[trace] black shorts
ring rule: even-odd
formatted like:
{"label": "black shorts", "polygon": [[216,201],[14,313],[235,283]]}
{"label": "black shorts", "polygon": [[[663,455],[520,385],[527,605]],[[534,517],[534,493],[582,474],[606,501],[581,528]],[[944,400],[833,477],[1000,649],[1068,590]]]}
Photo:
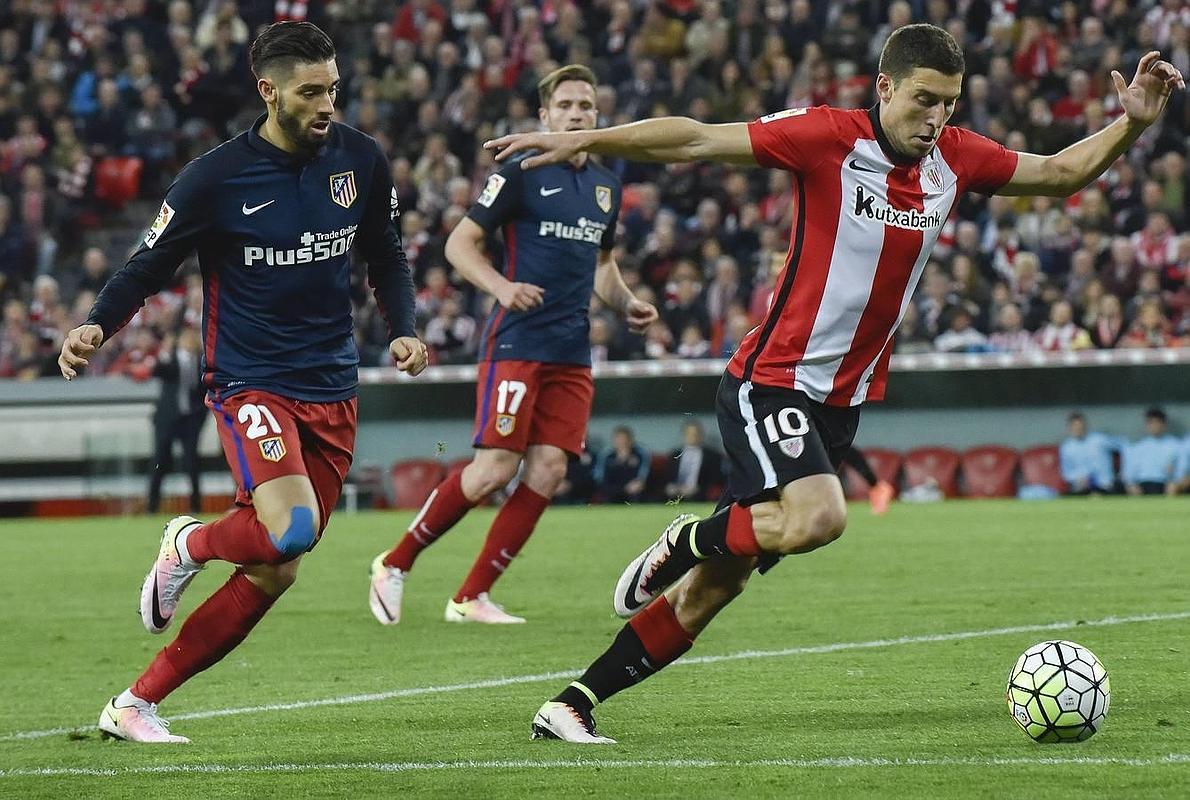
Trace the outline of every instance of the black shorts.
{"label": "black shorts", "polygon": [[[717,391],[716,412],[723,445],[730,467],[727,490],[720,503],[721,508],[736,502],[746,506],[762,501],[779,499],[782,486],[804,477],[822,474],[837,475],[844,454],[852,444],[858,427],[860,407],[836,407],[817,402],[799,390],[743,382],[726,371]],[[779,557],[764,555],[758,567],[762,573],[775,564]]]}

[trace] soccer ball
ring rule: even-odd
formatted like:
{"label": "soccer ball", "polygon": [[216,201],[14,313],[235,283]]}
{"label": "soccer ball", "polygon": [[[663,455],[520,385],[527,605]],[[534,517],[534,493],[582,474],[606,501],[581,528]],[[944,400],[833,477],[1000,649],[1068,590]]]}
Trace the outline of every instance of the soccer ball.
{"label": "soccer ball", "polygon": [[1006,695],[1010,713],[1025,733],[1038,742],[1077,742],[1086,740],[1096,733],[1102,724],[1110,705],[1110,685],[1106,670],[1095,655],[1084,646],[1066,640],[1043,641],[1031,647],[1020,656],[1010,673]]}

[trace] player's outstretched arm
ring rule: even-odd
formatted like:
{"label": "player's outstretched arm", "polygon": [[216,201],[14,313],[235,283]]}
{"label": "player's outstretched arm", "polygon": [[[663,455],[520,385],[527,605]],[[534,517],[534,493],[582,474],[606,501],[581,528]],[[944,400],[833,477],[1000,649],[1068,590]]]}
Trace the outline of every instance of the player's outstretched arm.
{"label": "player's outstretched arm", "polygon": [[530,150],[540,151],[520,161],[523,169],[567,161],[581,152],[622,157],[630,160],[671,163],[701,161],[711,161],[752,166],[756,164],[746,123],[705,124],[685,117],[663,117],[597,130],[556,133],[530,133],[509,135],[485,142],[483,147],[496,151],[495,160],[502,161],[519,152]]}
{"label": "player's outstretched arm", "polygon": [[657,309],[651,304],[638,299],[625,283],[617,263],[611,251],[601,249],[598,256],[594,282],[594,291],[603,303],[626,318],[630,330],[636,333],[642,333],[658,319]]}
{"label": "player's outstretched arm", "polygon": [[500,305],[511,311],[527,311],[543,303],[544,289],[534,284],[510,281],[494,268],[481,248],[486,235],[485,229],[469,217],[463,217],[449,236],[445,246],[446,259],[472,284],[496,298]]}
{"label": "player's outstretched arm", "polygon": [[1150,51],[1141,58],[1131,84],[1126,85],[1120,72],[1113,70],[1111,75],[1125,114],[1102,130],[1048,157],[1020,152],[1016,169],[1010,181],[995,193],[1003,195],[1026,195],[1067,196],[1083,188],[1100,175],[1159,117],[1173,91],[1185,89],[1184,77],[1171,63],[1160,59],[1159,51]]}
{"label": "player's outstretched arm", "polygon": [[103,341],[104,335],[102,328],[96,324],[84,324],[69,331],[63,343],[58,363],[61,373],[65,379],[69,381],[76,377],[79,369],[85,367],[89,364],[88,357],[94,353]]}

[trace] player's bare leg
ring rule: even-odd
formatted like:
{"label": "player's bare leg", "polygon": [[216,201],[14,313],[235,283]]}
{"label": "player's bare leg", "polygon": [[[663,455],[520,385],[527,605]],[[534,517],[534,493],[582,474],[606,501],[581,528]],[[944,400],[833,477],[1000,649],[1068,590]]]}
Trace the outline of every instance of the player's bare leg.
{"label": "player's bare leg", "polygon": [[846,524],[846,505],[840,482],[834,474],[817,474],[795,480],[784,486],[778,500],[760,502],[746,507],[734,503],[704,520],[679,518],[653,543],[626,567],[617,584],[613,599],[616,613],[624,618],[632,616],[701,561],[714,555],[759,556],[763,554],[772,557],[808,552],[830,543],[841,535]]}
{"label": "player's bare leg", "polygon": [[623,628],[607,651],[594,661],[583,675],[539,709],[532,723],[533,738],[553,738],[575,743],[614,743],[596,733],[593,706],[626,688],[642,681],[679,657],[715,616],[742,592],[755,566],[756,559],[745,557],[719,557],[699,563]]}
{"label": "player's bare leg", "polygon": [[553,445],[535,444],[528,447],[525,456],[523,477],[517,488],[505,502],[491,526],[482,549],[457,593],[447,605],[445,619],[454,622],[479,622],[497,624],[522,623],[525,619],[509,614],[489,598],[491,589],[523,547],[565,476],[568,458],[565,451]]}
{"label": "player's bare leg", "polygon": [[418,555],[452,528],[475,506],[493,492],[505,486],[517,473],[523,454],[498,448],[481,448],[476,450],[473,459],[461,470],[453,471],[431,493],[397,545],[390,550],[380,554],[373,560],[370,571],[369,606],[377,621],[385,625],[396,625],[400,620],[405,580]]}
{"label": "player's bare leg", "polygon": [[105,735],[137,742],[183,742],[187,739],[168,733],[168,724],[157,715],[157,704],[189,678],[218,662],[244,639],[277,599],[295,580],[301,555],[314,544],[321,526],[318,501],[309,479],[302,474],[272,479],[255,488],[252,507],[240,508],[216,522],[199,526],[189,524],[177,538],[179,558],[184,563],[201,564],[212,558],[242,564],[224,585],[195,610],[183,624],[175,640],[161,650],[134,684],[109,702],[101,714],[99,725]]}

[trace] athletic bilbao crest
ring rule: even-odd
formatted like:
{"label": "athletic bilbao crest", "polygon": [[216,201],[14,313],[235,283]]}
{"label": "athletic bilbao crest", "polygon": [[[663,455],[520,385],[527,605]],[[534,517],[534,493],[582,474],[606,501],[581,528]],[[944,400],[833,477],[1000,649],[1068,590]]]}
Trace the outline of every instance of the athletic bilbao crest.
{"label": "athletic bilbao crest", "polygon": [[605,213],[610,213],[612,205],[612,191],[610,187],[604,186],[595,186],[595,196],[596,202],[600,209]]}
{"label": "athletic bilbao crest", "polygon": [[353,171],[342,172],[330,175],[330,192],[333,202],[346,209],[351,207],[357,196],[357,189]]}
{"label": "athletic bilbao crest", "polygon": [[798,459],[804,450],[804,437],[800,436],[795,437],[784,439],[778,442],[778,447],[782,453],[791,459]]}
{"label": "athletic bilbao crest", "polygon": [[514,431],[515,425],[515,417],[507,414],[498,414],[495,425],[496,430],[499,435],[506,437],[510,435]]}
{"label": "athletic bilbao crest", "polygon": [[926,180],[930,187],[937,191],[941,191],[943,187],[941,169],[936,165],[931,165],[925,168],[924,173]]}
{"label": "athletic bilbao crest", "polygon": [[262,457],[266,460],[272,462],[279,462],[287,453],[282,437],[272,437],[272,438],[264,439],[259,442]]}

